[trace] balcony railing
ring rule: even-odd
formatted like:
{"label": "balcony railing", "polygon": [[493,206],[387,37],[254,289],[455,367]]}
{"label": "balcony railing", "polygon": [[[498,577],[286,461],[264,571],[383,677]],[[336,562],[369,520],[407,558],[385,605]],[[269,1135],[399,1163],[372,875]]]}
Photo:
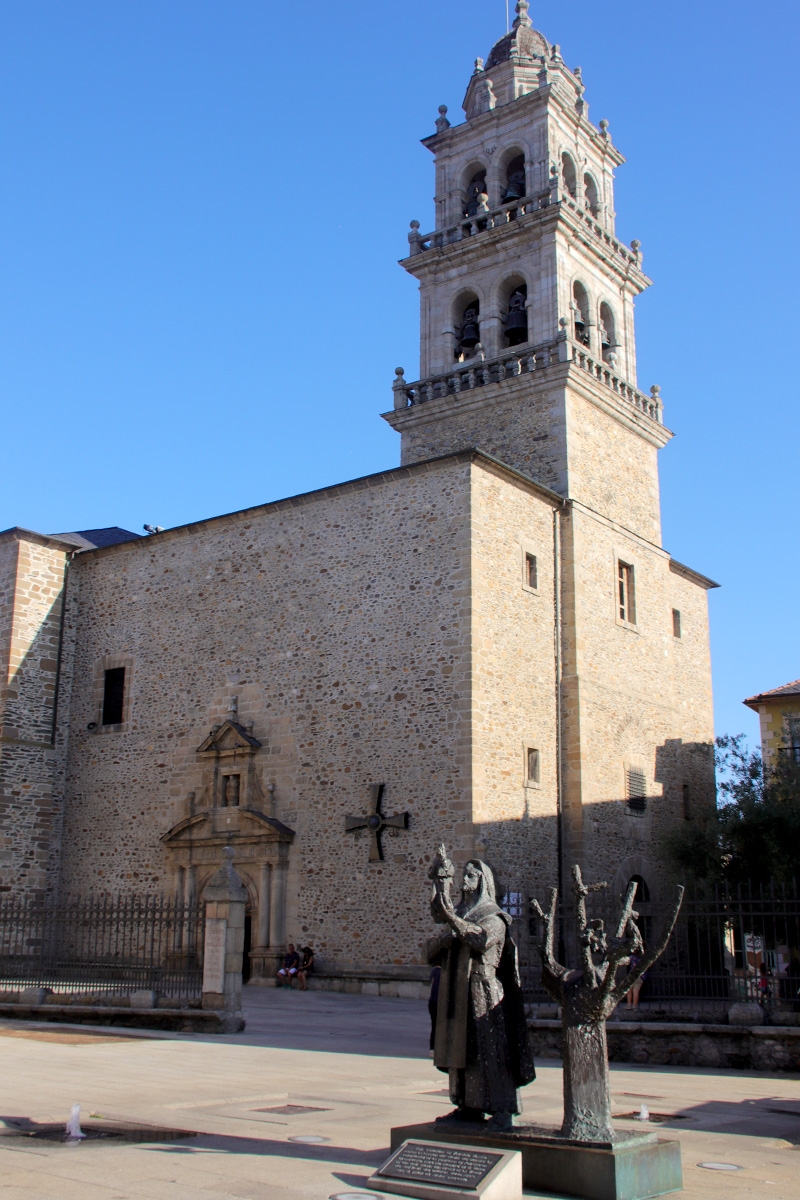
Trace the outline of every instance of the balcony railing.
{"label": "balcony railing", "polygon": [[419,234],[419,222],[411,221],[411,231],[408,235],[410,257],[432,249],[439,249],[495,228],[501,227],[528,214],[542,210],[560,202],[570,209],[592,235],[627,264],[641,266],[641,256],[638,242],[633,242],[633,248],[627,247],[607,232],[587,207],[583,205],[564,188],[555,187],[465,218],[457,223],[423,235]]}
{"label": "balcony railing", "polygon": [[663,411],[659,387],[654,384],[649,397],[622,379],[609,363],[595,359],[584,347],[563,336],[534,347],[516,347],[490,360],[485,360],[480,353],[472,360],[455,366],[451,371],[410,383],[405,380],[402,369],[398,368],[393,386],[394,408],[400,410],[439,398],[459,395],[524,374],[538,373],[559,362],[570,362],[585,372],[620,399],[659,424],[663,423]]}
{"label": "balcony railing", "polygon": [[457,223],[424,235],[419,235],[419,222],[411,221],[411,231],[408,235],[410,257],[433,248],[439,248],[465,239],[491,229],[505,225],[521,216],[548,206],[552,202],[550,189],[507,203],[498,208],[479,212],[472,216],[465,217]]}

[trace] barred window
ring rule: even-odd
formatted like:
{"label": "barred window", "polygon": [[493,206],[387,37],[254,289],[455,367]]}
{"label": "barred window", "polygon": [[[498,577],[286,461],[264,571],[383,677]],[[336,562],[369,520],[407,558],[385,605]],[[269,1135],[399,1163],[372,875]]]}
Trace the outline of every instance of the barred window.
{"label": "barred window", "polygon": [[504,894],[501,906],[506,913],[512,917],[519,918],[523,917],[524,901],[523,893],[515,891],[509,891]]}
{"label": "barred window", "polygon": [[629,810],[634,812],[643,813],[646,807],[646,780],[644,772],[637,768],[628,768],[626,781],[627,801]]}

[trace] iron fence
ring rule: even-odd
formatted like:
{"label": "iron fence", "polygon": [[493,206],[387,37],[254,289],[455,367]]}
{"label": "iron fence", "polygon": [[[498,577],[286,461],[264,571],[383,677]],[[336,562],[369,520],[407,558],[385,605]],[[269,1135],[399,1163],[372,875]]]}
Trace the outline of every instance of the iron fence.
{"label": "iron fence", "polygon": [[201,997],[202,986],[203,905],[197,901],[188,902],[161,895],[91,895],[83,897],[31,900],[7,897],[0,899],[0,990],[20,990],[27,987],[41,987],[72,995],[125,995],[138,990],[153,990],[162,996],[188,1001]]}
{"label": "iron fence", "polygon": [[[757,1001],[767,1009],[800,1012],[800,891],[796,883],[744,884],[737,886],[700,886],[686,890],[679,918],[665,953],[648,972],[639,1000],[645,1010],[681,1006],[713,1012],[738,1001]],[[534,1004],[550,1002],[541,982],[540,946],[544,931],[540,921],[530,913],[529,897],[514,891],[506,894],[508,912],[517,918],[513,928],[519,945],[522,980],[527,999]],[[640,927],[646,944],[658,938],[666,907],[637,899],[635,906],[640,915]],[[590,917],[604,919],[606,930],[613,932],[622,901],[603,892],[592,895],[587,902]],[[573,912],[566,906],[559,911],[563,950],[570,965],[576,965]]]}

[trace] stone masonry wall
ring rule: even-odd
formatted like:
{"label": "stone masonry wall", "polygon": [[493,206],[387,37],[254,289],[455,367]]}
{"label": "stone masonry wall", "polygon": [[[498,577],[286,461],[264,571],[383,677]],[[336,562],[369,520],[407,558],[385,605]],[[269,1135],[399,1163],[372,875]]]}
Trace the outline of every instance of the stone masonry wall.
{"label": "stone masonry wall", "polygon": [[54,785],[58,766],[54,740],[54,705],[59,668],[62,593],[65,575],[66,548],[45,538],[12,529],[0,539],[0,713],[3,722],[0,737],[0,891],[14,891],[19,895],[41,893],[53,883],[47,872],[58,830]]}
{"label": "stone masonry wall", "polygon": [[[290,855],[287,936],[314,945],[322,966],[403,965],[421,961],[421,948],[431,929],[426,903],[429,860],[441,835],[461,862],[473,852],[470,806],[470,455],[447,462],[406,469],[84,555],[77,559],[80,588],[62,885],[68,891],[161,889],[173,886],[170,860],[159,836],[188,814],[188,791],[204,806],[196,749],[237,695],[239,715],[263,744],[256,761],[263,793],[274,784],[274,815],[297,833]],[[367,812],[370,783],[385,782],[384,812],[410,812],[410,829],[385,838],[386,862],[369,864],[369,837],[344,832],[344,816]],[[109,656],[125,656],[130,665],[129,717],[122,727],[90,733],[86,724],[97,719],[97,666]]]}
{"label": "stone masonry wall", "polygon": [[[557,875],[557,757],[555,697],[553,519],[557,503],[478,464],[473,469],[473,594],[474,816],[486,856],[497,872],[501,889],[531,895],[541,886],[554,883]],[[539,781],[526,781],[526,749],[539,750]],[[524,572],[525,552],[535,555],[537,563],[537,589],[528,588]]]}
{"label": "stone masonry wall", "polygon": [[[576,784],[576,772],[580,772],[580,807],[571,809],[570,832],[573,849],[594,875],[623,888],[632,874],[642,873],[656,895],[660,883],[659,844],[668,827],[683,819],[683,787],[686,783],[694,812],[714,803],[713,722],[706,590],[673,568],[665,552],[576,504],[571,515],[575,586],[575,621],[572,652],[574,671],[569,686],[580,745],[564,775],[567,788]],[[619,558],[634,566],[636,623],[630,626],[619,619],[616,567]],[[626,801],[626,770],[630,767],[645,772],[647,797],[645,814],[631,812]],[[672,608],[681,611],[681,638],[673,636]]]}

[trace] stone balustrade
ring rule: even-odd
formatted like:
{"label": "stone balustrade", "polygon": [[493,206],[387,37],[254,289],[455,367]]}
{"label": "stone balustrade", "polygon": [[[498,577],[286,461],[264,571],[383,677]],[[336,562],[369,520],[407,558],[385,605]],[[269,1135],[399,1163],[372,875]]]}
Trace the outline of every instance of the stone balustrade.
{"label": "stone balustrade", "polygon": [[455,396],[520,375],[540,372],[557,363],[572,363],[615,394],[619,398],[659,424],[663,423],[663,411],[658,384],[652,387],[649,397],[621,378],[614,369],[613,363],[596,360],[585,347],[562,335],[553,340],[533,347],[515,347],[490,360],[486,360],[480,350],[472,360],[454,366],[451,371],[410,383],[404,379],[403,368],[397,368],[393,389],[395,409],[403,409],[442,397]]}
{"label": "stone balustrade", "polygon": [[554,186],[537,194],[507,203],[498,208],[479,212],[470,217],[466,217],[458,223],[424,235],[419,234],[419,221],[411,221],[411,230],[408,236],[410,257],[460,241],[506,224],[527,214],[561,203],[571,210],[593,236],[627,264],[640,267],[642,258],[639,241],[634,241],[630,249],[608,233],[588,209],[563,188],[559,189],[557,182],[553,181]]}
{"label": "stone balustrade", "polygon": [[433,248],[439,248],[506,224],[524,215],[548,206],[551,202],[551,190],[548,189],[537,194],[507,203],[496,209],[480,211],[473,216],[466,217],[456,224],[423,235],[419,234],[419,222],[411,221],[411,231],[408,235],[410,257]]}

